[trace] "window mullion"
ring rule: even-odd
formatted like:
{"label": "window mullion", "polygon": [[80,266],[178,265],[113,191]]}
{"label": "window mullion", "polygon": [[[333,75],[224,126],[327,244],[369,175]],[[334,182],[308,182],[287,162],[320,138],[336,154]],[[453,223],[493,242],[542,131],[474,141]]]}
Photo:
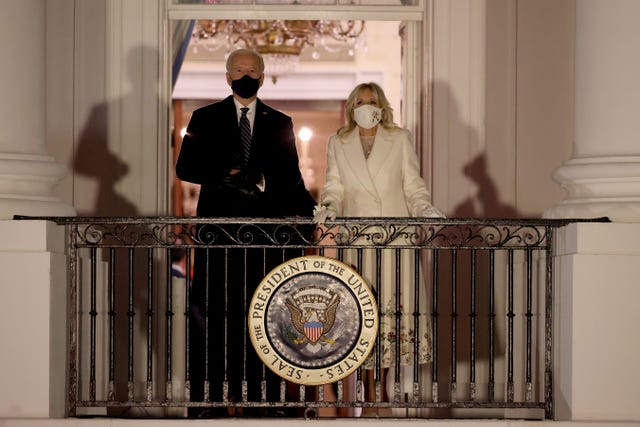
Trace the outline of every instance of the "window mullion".
{"label": "window mullion", "polygon": [[315,19],[340,20],[357,19],[387,21],[419,21],[423,19],[423,9],[421,5],[411,6],[389,5],[364,6],[342,5],[264,5],[219,4],[196,7],[192,5],[188,7],[180,5],[169,6],[169,19],[245,19],[249,18],[254,19],[309,19],[310,15]]}

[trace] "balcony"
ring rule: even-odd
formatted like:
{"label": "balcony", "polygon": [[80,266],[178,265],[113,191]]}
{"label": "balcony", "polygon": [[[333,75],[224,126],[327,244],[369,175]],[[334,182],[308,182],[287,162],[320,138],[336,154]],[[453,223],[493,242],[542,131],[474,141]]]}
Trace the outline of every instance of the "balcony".
{"label": "balcony", "polygon": [[[613,225],[588,221],[421,219],[384,218],[339,220],[319,229],[305,220],[261,220],[168,218],[32,218],[27,221],[14,221],[19,227],[38,224],[66,239],[62,261],[69,269],[64,323],[57,315],[54,301],[61,302],[59,293],[51,292],[51,319],[64,329],[52,327],[51,335],[64,339],[66,350],[53,346],[57,354],[50,355],[68,374],[52,373],[63,379],[64,394],[51,386],[51,401],[63,397],[64,414],[69,420],[87,417],[172,419],[177,422],[195,408],[204,410],[223,407],[234,415],[264,408],[281,408],[294,416],[282,420],[309,418],[339,422],[376,410],[379,417],[392,417],[375,422],[399,422],[404,418],[448,422],[472,418],[488,424],[516,419],[565,420],[567,408],[555,405],[565,393],[566,384],[557,384],[558,369],[569,366],[558,352],[565,329],[559,319],[560,303],[567,302],[558,282],[566,273],[561,264],[566,228]],[[365,279],[375,292],[379,314],[395,324],[413,324],[413,348],[430,347],[430,363],[421,364],[414,350],[401,367],[396,360],[386,374],[379,362],[384,345],[376,341],[372,369],[358,369],[332,386],[298,385],[270,375],[271,369],[262,365],[258,378],[246,376],[251,370],[246,358],[239,362],[243,372],[236,396],[230,396],[227,382],[218,390],[211,380],[195,386],[188,367],[193,317],[189,315],[194,295],[191,275],[181,278],[171,274],[171,256],[184,250],[186,271],[191,271],[193,255],[215,251],[254,260],[251,266],[256,276],[268,278],[272,268],[301,256],[305,259],[340,260]],[[264,389],[272,385],[282,391],[277,399],[268,400],[263,391],[256,399],[250,388],[254,382]],[[256,286],[245,279],[242,284],[244,306],[249,306]],[[246,323],[226,323],[241,330],[243,349],[251,350]],[[215,298],[209,294],[204,297],[205,319]],[[206,390],[201,398],[192,399],[194,387]],[[405,355],[397,339],[394,355]],[[393,266],[391,275],[385,275],[387,262]],[[403,301],[419,301],[409,308]],[[425,311],[419,302],[429,302]]]}

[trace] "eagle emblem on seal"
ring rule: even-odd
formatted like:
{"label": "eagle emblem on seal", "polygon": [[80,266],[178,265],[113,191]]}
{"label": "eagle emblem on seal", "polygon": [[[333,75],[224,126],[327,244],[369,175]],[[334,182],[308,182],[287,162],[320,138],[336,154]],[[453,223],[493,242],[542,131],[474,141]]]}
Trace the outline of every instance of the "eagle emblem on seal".
{"label": "eagle emblem on seal", "polygon": [[334,325],[336,314],[340,301],[340,296],[330,290],[312,286],[299,289],[292,293],[285,301],[285,303],[289,310],[291,322],[296,331],[302,336],[293,341],[297,344],[305,344],[308,350],[312,352],[316,352],[320,350],[321,342],[332,344],[334,340],[327,338],[326,335],[330,332]]}

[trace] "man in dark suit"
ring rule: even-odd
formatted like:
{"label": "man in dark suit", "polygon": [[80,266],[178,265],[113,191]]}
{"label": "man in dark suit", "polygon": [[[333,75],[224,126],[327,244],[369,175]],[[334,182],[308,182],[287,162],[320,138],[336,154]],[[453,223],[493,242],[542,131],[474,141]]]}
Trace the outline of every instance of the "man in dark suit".
{"label": "man in dark suit", "polygon": [[[253,50],[241,49],[231,53],[228,58],[226,79],[233,92],[232,96],[194,111],[183,140],[176,168],[177,178],[201,185],[196,215],[203,217],[268,217],[311,216],[315,202],[304,186],[299,167],[291,118],[263,103],[256,94],[264,79],[264,64],[261,56]],[[196,249],[190,306],[191,320],[189,356],[192,401],[204,401],[205,383],[210,382],[210,401],[222,401],[224,381],[228,381],[230,401],[242,400],[242,382],[247,381],[248,401],[259,401],[261,397],[260,382],[266,378],[268,389],[267,400],[279,400],[279,381],[262,363],[253,349],[246,330],[246,308],[260,280],[274,267],[285,260],[282,251],[253,249]],[[212,229],[205,226],[198,233],[203,236]],[[250,141],[243,141],[242,134],[250,135]],[[249,120],[243,129],[243,115]],[[208,361],[204,354],[208,346]]]}

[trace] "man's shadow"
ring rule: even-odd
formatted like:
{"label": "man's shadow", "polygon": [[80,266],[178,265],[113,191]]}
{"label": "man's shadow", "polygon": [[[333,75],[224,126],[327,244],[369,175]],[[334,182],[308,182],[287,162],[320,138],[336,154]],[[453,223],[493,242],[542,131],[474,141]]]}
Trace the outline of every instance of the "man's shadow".
{"label": "man's shadow", "polygon": [[[79,216],[112,216],[133,217],[138,215],[138,211],[134,204],[125,196],[116,191],[116,183],[129,174],[129,164],[111,149],[110,143],[116,141],[111,136],[109,130],[110,117],[122,106],[126,104],[128,95],[119,100],[105,103],[96,104],[92,109],[80,135],[71,165],[76,174],[90,178],[97,183],[97,194],[93,208],[79,212]],[[130,65],[129,77],[133,88],[140,87],[140,78],[136,77],[136,73],[131,71],[132,66]],[[134,62],[140,53],[140,48],[132,50],[128,56],[129,63]]]}
{"label": "man's shadow", "polygon": [[[113,351],[114,365],[113,379],[115,385],[113,398],[117,401],[128,401],[128,385],[130,368],[134,373],[135,399],[143,399],[145,395],[147,338],[148,334],[148,295],[151,290],[158,295],[165,291],[156,288],[166,282],[158,276],[157,271],[149,271],[147,249],[142,248],[116,247],[113,260],[108,249],[98,252],[97,260],[99,264],[98,295],[105,300],[99,302],[99,319],[103,319],[101,333],[106,336],[112,332],[114,345]],[[131,172],[130,163],[113,149],[114,144],[123,145],[128,144],[139,145],[140,141],[131,141],[112,136],[109,131],[110,116],[121,113],[127,108],[142,104],[140,92],[144,92],[143,88],[144,64],[155,64],[158,56],[156,50],[141,46],[131,48],[127,54],[127,70],[131,91],[120,99],[95,105],[92,109],[81,133],[71,167],[78,174],[96,181],[97,191],[93,208],[80,212],[79,216],[136,218],[141,214],[135,203],[116,189],[116,185]],[[108,408],[108,416],[149,416],[148,412],[144,409],[139,413],[130,408]],[[146,225],[132,225],[122,232],[125,237],[147,233]],[[130,361],[128,352],[129,322],[133,324],[135,353]],[[109,313],[107,286],[108,280],[113,280],[113,311]],[[159,296],[151,303],[159,305],[154,310],[155,314],[164,312],[163,299]],[[106,377],[109,367],[106,360],[96,368],[102,371],[97,374]],[[164,362],[162,358],[154,362],[154,370],[164,373]],[[156,329],[153,333],[155,346],[163,345],[154,338],[163,336],[164,330]],[[133,316],[130,312],[129,287],[133,285]],[[84,305],[87,297],[88,286],[82,286],[81,291]],[[119,135],[137,135],[136,129],[128,133],[124,127]],[[115,277],[111,278],[108,262],[113,262]],[[162,322],[156,314],[154,326],[162,328]],[[83,263],[85,273],[81,276],[84,284],[86,280],[87,263]],[[163,256],[153,252],[154,264]],[[108,322],[113,319],[114,329],[110,332]],[[156,355],[161,354],[156,347],[149,350]],[[161,383],[165,379],[153,378],[155,384]],[[101,348],[105,355],[109,353],[108,348]],[[150,286],[149,277],[155,280]],[[81,322],[87,322],[87,318],[83,318]],[[162,393],[160,389],[153,393]]]}

